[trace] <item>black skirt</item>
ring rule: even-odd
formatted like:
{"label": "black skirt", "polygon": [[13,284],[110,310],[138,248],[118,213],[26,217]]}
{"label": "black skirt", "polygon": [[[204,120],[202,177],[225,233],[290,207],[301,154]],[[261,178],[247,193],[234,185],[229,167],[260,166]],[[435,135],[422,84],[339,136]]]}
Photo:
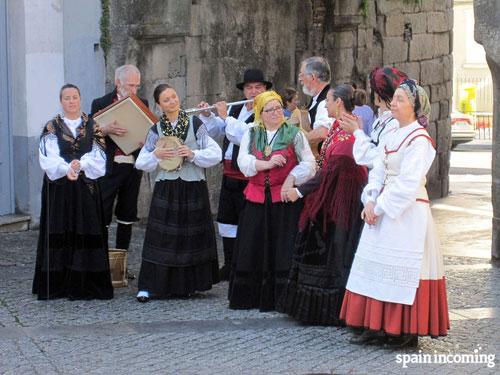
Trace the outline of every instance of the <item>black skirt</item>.
{"label": "black skirt", "polygon": [[52,182],[45,176],[43,183],[42,192],[40,225],[35,272],[32,291],[40,299],[66,298],[73,299],[109,299],[113,297],[113,290],[109,267],[108,251],[103,220],[101,199],[98,187],[95,181],[80,175],[76,181],[70,181],[65,177]]}
{"label": "black skirt", "polygon": [[238,231],[233,258],[232,270],[229,285],[229,308],[234,309],[250,309],[257,308],[261,311],[271,311],[275,309],[275,305],[280,297],[285,286],[290,268],[300,212],[302,207],[302,201],[292,203],[272,202],[269,190],[267,190],[264,205],[247,201],[238,226]]}
{"label": "black skirt", "polygon": [[173,296],[185,296],[198,291],[205,291],[211,289],[213,284],[218,283],[218,264],[214,225],[211,214],[207,186],[205,181],[190,181],[176,180],[163,180],[155,183],[143,248],[142,261],[138,284],[139,290],[148,291],[153,298],[165,298]]}
{"label": "black skirt", "polygon": [[310,221],[304,230],[298,233],[295,252],[288,280],[285,288],[277,307],[277,311],[285,313],[304,324],[319,325],[339,325],[339,315],[347,281],[362,229],[363,222],[357,214],[357,218],[348,231],[330,222],[325,231],[322,224]]}

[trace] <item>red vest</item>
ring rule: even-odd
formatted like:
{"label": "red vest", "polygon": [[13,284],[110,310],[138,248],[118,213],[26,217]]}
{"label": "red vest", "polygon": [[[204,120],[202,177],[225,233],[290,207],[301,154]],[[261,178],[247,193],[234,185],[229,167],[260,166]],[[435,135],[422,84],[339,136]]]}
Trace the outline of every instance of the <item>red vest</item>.
{"label": "red vest", "polygon": [[266,182],[270,189],[273,204],[281,201],[281,187],[287,177],[291,171],[298,163],[298,162],[293,143],[286,148],[279,150],[273,151],[271,155],[267,158],[265,158],[262,152],[253,147],[252,154],[259,160],[269,160],[272,155],[282,154],[286,159],[287,161],[284,167],[276,167],[270,170],[260,171],[254,176],[249,178],[249,182],[244,191],[245,196],[247,200],[256,203],[264,203],[265,199],[265,194]]}

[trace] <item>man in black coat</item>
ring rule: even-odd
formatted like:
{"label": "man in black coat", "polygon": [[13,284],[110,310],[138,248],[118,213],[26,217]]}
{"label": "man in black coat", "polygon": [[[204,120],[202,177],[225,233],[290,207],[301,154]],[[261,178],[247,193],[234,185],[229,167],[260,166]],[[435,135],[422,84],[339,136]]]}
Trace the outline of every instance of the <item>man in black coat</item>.
{"label": "man in black coat", "polygon": [[[248,178],[243,175],[239,169],[237,163],[240,142],[243,135],[252,125],[254,120],[253,102],[234,106],[229,110],[226,102],[222,101],[215,104],[218,116],[208,112],[201,113],[200,118],[205,124],[210,135],[214,139],[223,138],[223,176],[219,201],[217,221],[219,234],[222,238],[224,257],[224,264],[220,271],[220,280],[229,280],[232,257],[237,231],[237,226],[245,201],[243,192],[248,182]],[[248,69],[244,72],[242,81],[236,84],[237,88],[242,91],[245,100],[253,99],[259,94],[271,88],[273,84],[266,80],[263,73],[260,69]],[[199,104],[200,109],[209,105],[204,101]]]}
{"label": "man in black coat", "polygon": [[[106,174],[98,180],[102,195],[105,223],[108,229],[112,219],[114,206],[117,224],[116,243],[115,248],[128,250],[130,242],[133,223],[137,221],[137,202],[142,175],[142,171],[135,168],[134,164],[140,149],[126,156],[109,136],[110,133],[121,137],[128,131],[118,123],[113,122],[108,124],[101,124],[101,129],[105,135],[106,151]],[[91,116],[113,103],[132,94],[136,95],[140,85],[141,76],[139,70],[134,65],[122,65],[115,70],[115,89],[102,97],[93,100],[91,107]],[[141,98],[143,103],[148,107],[148,101]],[[116,207],[114,204],[116,198]]]}
{"label": "man in black coat", "polygon": [[335,119],[328,116],[325,99],[330,88],[331,71],[328,61],[324,58],[320,56],[314,56],[306,59],[300,64],[299,80],[302,85],[303,92],[307,95],[312,97],[308,107],[309,118],[312,130],[306,134],[310,143],[322,142],[326,137],[331,126]]}

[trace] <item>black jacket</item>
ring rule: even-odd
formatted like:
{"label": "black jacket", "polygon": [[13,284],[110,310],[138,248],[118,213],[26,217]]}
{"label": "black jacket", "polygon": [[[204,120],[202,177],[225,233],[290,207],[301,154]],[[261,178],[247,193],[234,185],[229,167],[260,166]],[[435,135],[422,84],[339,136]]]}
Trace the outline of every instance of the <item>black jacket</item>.
{"label": "black jacket", "polygon": [[[321,101],[325,100],[330,87],[329,83],[327,86],[325,86],[318,96],[317,100],[314,106],[308,110],[310,116],[311,122],[311,129],[313,129],[313,127],[315,120],[318,105]],[[308,106],[309,107],[313,100],[313,98],[311,98],[311,100]]]}
{"label": "black jacket", "polygon": [[[113,101],[117,96],[117,92],[116,87],[113,91],[99,98],[93,99],[91,106],[91,110],[90,117],[94,116],[97,112],[105,108],[113,103]],[[108,136],[105,137],[106,149],[106,174],[111,173],[113,164],[114,156],[115,152],[118,147],[114,141]],[[139,156],[140,148],[132,153],[135,159]],[[147,99],[140,98],[143,103],[148,107],[149,107]]]}

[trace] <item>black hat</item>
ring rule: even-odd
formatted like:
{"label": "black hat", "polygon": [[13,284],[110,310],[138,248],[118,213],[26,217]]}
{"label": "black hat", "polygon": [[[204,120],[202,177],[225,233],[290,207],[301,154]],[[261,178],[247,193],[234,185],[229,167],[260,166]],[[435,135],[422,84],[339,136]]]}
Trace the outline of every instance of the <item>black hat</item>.
{"label": "black hat", "polygon": [[241,90],[243,90],[244,85],[247,83],[260,82],[265,84],[266,85],[266,89],[268,90],[272,87],[272,83],[264,79],[264,75],[262,71],[259,69],[247,69],[244,73],[243,78],[243,82],[236,84],[236,87]]}

